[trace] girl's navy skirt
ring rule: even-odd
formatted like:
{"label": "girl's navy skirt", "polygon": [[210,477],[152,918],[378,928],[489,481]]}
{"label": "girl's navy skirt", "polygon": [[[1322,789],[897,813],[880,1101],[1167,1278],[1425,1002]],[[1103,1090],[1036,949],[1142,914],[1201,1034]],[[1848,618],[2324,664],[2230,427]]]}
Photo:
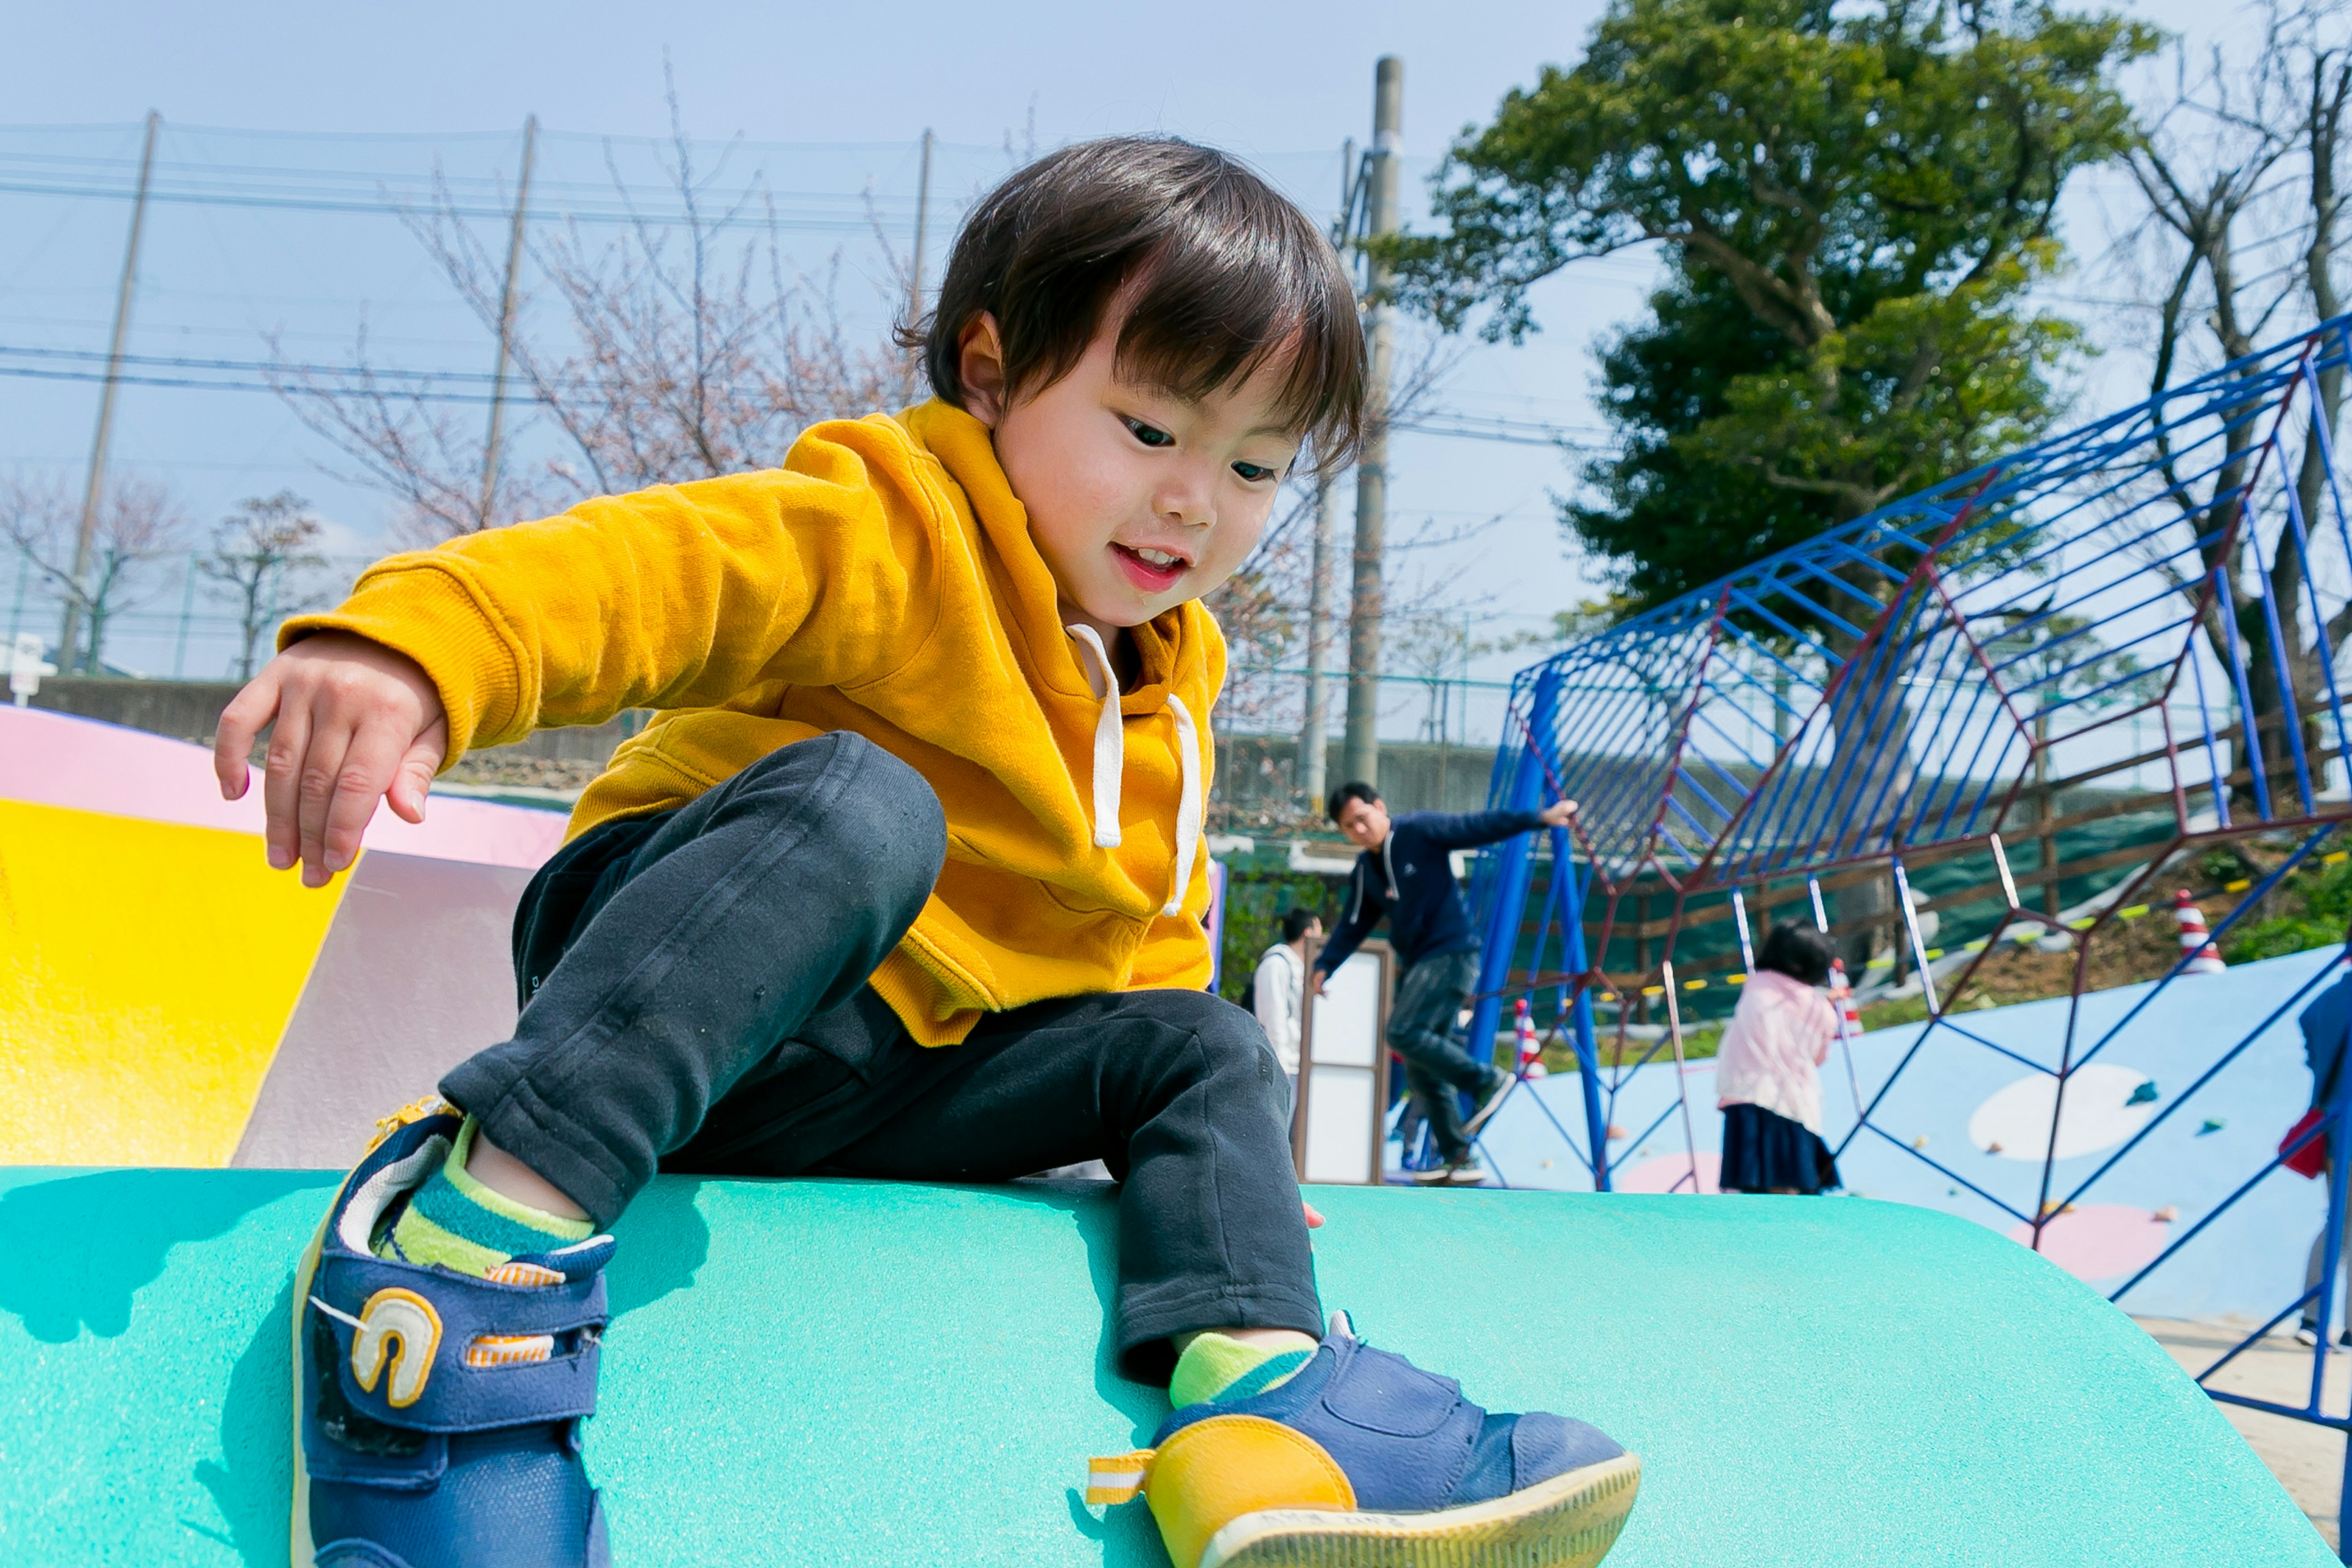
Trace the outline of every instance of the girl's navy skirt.
{"label": "girl's navy skirt", "polygon": [[1776,1190],[1811,1194],[1843,1185],[1832,1152],[1822,1139],[1798,1121],[1756,1105],[1741,1103],[1725,1108],[1719,1186],[1725,1192],[1769,1193]]}

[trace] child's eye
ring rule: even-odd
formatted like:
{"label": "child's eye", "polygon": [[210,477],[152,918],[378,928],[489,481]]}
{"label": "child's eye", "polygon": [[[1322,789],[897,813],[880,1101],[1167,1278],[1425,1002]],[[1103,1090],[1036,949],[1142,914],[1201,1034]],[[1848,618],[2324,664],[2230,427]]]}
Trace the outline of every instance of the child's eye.
{"label": "child's eye", "polygon": [[1265,479],[1276,477],[1276,470],[1270,467],[1243,461],[1233,464],[1234,471],[1246,482],[1254,483]]}
{"label": "child's eye", "polygon": [[1149,447],[1160,448],[1173,445],[1173,437],[1167,433],[1134,418],[1122,416],[1123,421],[1139,442]]}

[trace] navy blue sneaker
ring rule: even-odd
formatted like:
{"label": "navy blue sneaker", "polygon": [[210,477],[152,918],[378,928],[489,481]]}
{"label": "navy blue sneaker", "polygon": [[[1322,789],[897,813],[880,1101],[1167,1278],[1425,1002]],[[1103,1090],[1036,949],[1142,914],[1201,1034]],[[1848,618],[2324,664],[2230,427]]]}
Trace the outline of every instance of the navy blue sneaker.
{"label": "navy blue sneaker", "polygon": [[1145,1494],[1176,1568],[1587,1568],[1604,1558],[1621,1532],[1639,1489],[1640,1461],[1591,1425],[1545,1413],[1493,1415],[1463,1399],[1458,1384],[1358,1341],[1344,1314],[1335,1314],[1319,1350],[1292,1379],[1259,1393],[1247,1376],[1218,1400],[1181,1408],[1161,1426],[1150,1450],[1090,1463],[1088,1502],[1111,1503]]}
{"label": "navy blue sneaker", "polygon": [[490,1280],[374,1257],[370,1245],[407,1196],[441,1165],[462,1123],[454,1109],[431,1101],[397,1113],[344,1184],[297,1271],[293,1319],[294,1458],[290,1558],[296,1568],[609,1568],[604,1519],[581,1460],[581,1423],[594,1408],[599,1342],[607,1317],[603,1269],[614,1248],[609,1236],[510,1261]]}

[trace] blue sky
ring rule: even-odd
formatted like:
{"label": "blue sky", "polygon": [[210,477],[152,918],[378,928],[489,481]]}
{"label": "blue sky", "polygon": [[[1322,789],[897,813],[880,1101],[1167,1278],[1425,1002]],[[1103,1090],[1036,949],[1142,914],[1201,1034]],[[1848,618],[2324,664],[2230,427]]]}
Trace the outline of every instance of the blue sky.
{"label": "blue sky", "polygon": [[[528,112],[553,131],[620,136],[663,134],[665,54],[696,136],[864,147],[757,155],[773,182],[904,199],[913,187],[912,140],[928,125],[958,148],[940,188],[950,200],[1003,168],[1003,145],[1146,129],[1182,133],[1247,155],[1318,211],[1336,196],[1338,143],[1368,133],[1373,60],[1392,51],[1405,59],[1409,203],[1444,142],[1546,62],[1572,62],[1599,5],[1484,0],[1423,5],[954,5],[924,2],[887,6],[730,5],[11,5],[0,83],[12,125],[94,127],[75,137],[0,132],[0,149],[118,159],[135,156],[137,119],[160,110],[181,157],[253,164],[321,159],[340,166],[511,170],[515,131]],[[282,331],[290,352],[334,358],[364,317],[383,358],[420,366],[483,368],[488,341],[394,221],[184,207],[153,220],[131,349],[257,358],[264,331]],[[1563,557],[1549,498],[1571,479],[1559,454],[1546,448],[1406,436],[1394,451],[1393,527],[1482,528],[1472,541],[1417,555],[1403,570],[1453,574],[1499,630],[1528,626],[1592,593],[1585,569]],[[319,470],[324,451],[272,397],[131,388],[121,397],[117,456],[171,474],[200,520],[254,491],[290,485],[318,499],[353,545],[374,538],[389,508],[367,491]],[[0,195],[0,343],[101,349],[127,211],[121,202]],[[1543,334],[1524,349],[1471,347],[1438,399],[1449,408],[1588,426],[1593,339],[1638,310],[1650,261],[1632,256],[1588,265],[1547,283],[1538,300]],[[85,462],[97,391],[86,384],[0,381],[0,472],[72,474]],[[198,137],[197,126],[302,134],[294,139]],[[590,141],[569,144],[584,184],[602,178]],[[331,140],[353,132],[415,136],[393,146]],[[2153,20],[2195,19],[2173,0]]]}

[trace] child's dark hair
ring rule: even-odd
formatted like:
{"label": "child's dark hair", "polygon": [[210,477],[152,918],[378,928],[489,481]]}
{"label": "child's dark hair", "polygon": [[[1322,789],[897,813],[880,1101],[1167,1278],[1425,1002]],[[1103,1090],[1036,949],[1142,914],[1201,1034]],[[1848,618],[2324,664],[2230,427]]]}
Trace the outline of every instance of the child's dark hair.
{"label": "child's dark hair", "polygon": [[1757,956],[1756,968],[1774,972],[1810,985],[1822,985],[1829,978],[1832,950],[1828,938],[1810,925],[1785,921],[1773,925]]}
{"label": "child's dark hair", "polygon": [[1366,375],[1364,344],[1352,289],[1335,248],[1305,213],[1227,154],[1172,138],[1118,137],[1078,143],[1039,159],[1006,179],[971,212],[953,247],[935,310],[925,321],[899,329],[900,343],[921,351],[930,385],[944,401],[963,407],[960,338],[982,311],[995,319],[1011,396],[1055,383],[1076,365],[1116,295],[1133,287],[1117,348],[1121,373],[1191,400],[1242,380],[1279,355],[1286,362],[1277,405],[1286,427],[1302,433],[1325,472],[1345,463],[1360,441]]}
{"label": "child's dark hair", "polygon": [[1282,922],[1283,940],[1287,942],[1296,942],[1307,934],[1308,928],[1321,917],[1315,910],[1304,905],[1297,905],[1286,911]]}

